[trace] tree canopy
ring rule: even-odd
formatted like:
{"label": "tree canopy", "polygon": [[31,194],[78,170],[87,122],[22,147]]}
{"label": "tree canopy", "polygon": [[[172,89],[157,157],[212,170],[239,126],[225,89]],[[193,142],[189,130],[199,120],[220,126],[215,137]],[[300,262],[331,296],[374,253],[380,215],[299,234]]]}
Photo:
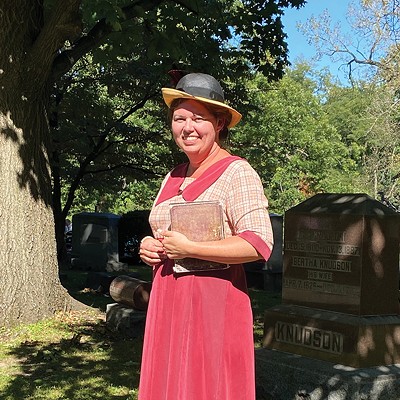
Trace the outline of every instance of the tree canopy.
{"label": "tree canopy", "polygon": [[341,61],[348,71],[350,84],[356,88],[362,88],[365,97],[364,101],[369,103],[366,113],[363,113],[363,132],[357,133],[365,151],[360,154],[369,185],[373,186],[373,195],[377,198],[380,191],[395,204],[400,205],[400,195],[398,189],[400,170],[399,160],[400,150],[399,142],[400,134],[398,123],[399,115],[399,104],[398,97],[400,85],[399,76],[399,66],[400,48],[398,44],[400,13],[397,0],[358,0],[352,2],[348,10],[347,17],[350,24],[350,32],[343,32],[339,25],[333,26],[329,15],[326,11],[322,16],[312,18],[302,27],[317,48],[319,53],[327,55],[336,61]]}
{"label": "tree canopy", "polygon": [[[280,18],[284,6],[300,7],[305,0],[230,1],[92,0],[16,0],[12,2],[0,0],[2,34],[0,40],[0,160],[2,193],[0,197],[0,212],[8,218],[0,218],[0,231],[4,233],[0,247],[0,260],[3,272],[0,282],[4,290],[0,296],[0,325],[37,320],[62,308],[66,309],[75,304],[59,284],[54,236],[54,220],[57,232],[61,232],[63,224],[61,208],[51,200],[62,192],[60,168],[64,165],[57,152],[65,150],[81,176],[94,161],[94,150],[98,151],[105,166],[110,164],[112,154],[107,152],[111,144],[116,145],[127,132],[128,125],[118,130],[129,116],[130,110],[139,110],[139,106],[158,93],[160,86],[168,84],[167,71],[174,68],[204,71],[234,83],[236,77],[254,70],[262,71],[271,80],[279,78],[287,62],[285,36]],[[76,102],[76,109],[61,116],[57,111],[65,93],[79,91],[80,95]],[[60,136],[68,129],[76,157],[68,153],[69,147],[61,144]],[[78,86],[84,79],[93,81],[91,87]],[[131,124],[130,128],[143,133],[143,126]],[[54,149],[51,132],[57,129]],[[240,104],[241,96],[228,96]],[[104,80],[95,90],[96,80]],[[63,129],[58,124],[65,116]],[[102,94],[93,101],[94,92]],[[136,150],[137,164],[141,156]],[[81,121],[78,126],[74,113]]]}
{"label": "tree canopy", "polygon": [[[82,3],[82,34],[64,45],[54,62],[51,123],[55,145],[53,153],[53,202],[59,229],[69,212],[77,193],[80,192],[80,206],[85,204],[84,194],[80,189],[81,185],[98,197],[97,208],[102,209],[106,204],[105,188],[121,191],[131,180],[138,181],[165,174],[179,154],[171,148],[169,135],[160,135],[164,118],[157,103],[160,99],[160,87],[170,85],[169,69],[199,70],[208,72],[225,81],[226,97],[245,113],[246,103],[245,92],[236,84],[238,76],[248,76],[256,70],[263,71],[268,80],[279,79],[287,62],[285,36],[280,19],[284,7],[301,5],[303,1],[233,2],[159,2],[157,7],[151,10],[136,3],[133,9],[131,2],[100,1],[94,6],[92,2]],[[87,39],[96,33],[105,37],[89,50]],[[68,62],[71,58],[75,62],[67,72]],[[64,71],[59,79],[54,75]],[[147,104],[146,111],[140,110]]]}
{"label": "tree canopy", "polygon": [[[272,211],[281,213],[316,193],[325,192],[341,192],[354,190],[358,173],[357,166],[352,159],[350,149],[327,112],[325,96],[317,94],[317,79],[310,76],[309,65],[298,65],[293,68],[278,82],[270,83],[260,74],[248,83],[251,96],[251,102],[254,108],[243,125],[239,126],[232,139],[235,152],[243,155],[257,170],[263,181],[269,198]],[[340,112],[338,119],[344,114]]]}

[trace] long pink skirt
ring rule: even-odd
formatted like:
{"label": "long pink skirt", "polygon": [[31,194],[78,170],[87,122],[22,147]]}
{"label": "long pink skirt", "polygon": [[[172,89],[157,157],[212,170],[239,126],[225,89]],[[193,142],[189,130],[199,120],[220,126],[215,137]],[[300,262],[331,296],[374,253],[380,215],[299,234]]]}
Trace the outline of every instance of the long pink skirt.
{"label": "long pink skirt", "polygon": [[155,271],[149,306],[147,314],[139,391],[139,400],[255,400],[255,392],[253,322],[251,306],[247,291],[244,271],[241,265],[232,266],[228,269],[215,272],[178,275],[173,273],[170,262]]}

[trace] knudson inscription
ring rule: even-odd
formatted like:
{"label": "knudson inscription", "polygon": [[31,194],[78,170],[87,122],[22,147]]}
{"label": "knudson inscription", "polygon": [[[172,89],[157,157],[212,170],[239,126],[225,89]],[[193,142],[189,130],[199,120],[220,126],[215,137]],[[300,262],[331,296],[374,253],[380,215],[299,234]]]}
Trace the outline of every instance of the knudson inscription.
{"label": "knudson inscription", "polygon": [[338,354],[343,353],[343,344],[344,338],[342,334],[332,331],[324,330],[306,326],[279,321],[277,321],[275,325],[275,339],[280,342],[312,348],[318,350]]}
{"label": "knudson inscription", "polygon": [[313,268],[315,269],[345,272],[351,272],[351,261],[344,260],[340,260],[317,258],[310,257],[292,256],[292,266],[295,267]]}

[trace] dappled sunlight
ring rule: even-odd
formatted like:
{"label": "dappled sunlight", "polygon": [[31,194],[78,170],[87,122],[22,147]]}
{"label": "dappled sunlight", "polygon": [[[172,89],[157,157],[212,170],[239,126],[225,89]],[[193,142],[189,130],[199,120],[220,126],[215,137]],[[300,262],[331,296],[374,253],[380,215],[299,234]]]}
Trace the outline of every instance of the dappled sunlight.
{"label": "dappled sunlight", "polygon": [[[284,358],[284,354],[301,356],[304,363],[302,367],[305,375],[297,379],[297,388],[305,386],[304,397],[318,400],[337,395],[342,400],[353,399],[349,387],[353,385],[353,392],[358,392],[360,387],[375,399],[383,400],[396,398],[400,388],[395,383],[400,377],[400,327],[399,284],[399,215],[381,203],[364,194],[321,194],[313,197],[287,211],[285,218],[284,274],[283,279],[282,304],[266,310],[263,345],[265,351],[278,351],[279,357]],[[287,365],[279,371],[285,376],[296,375],[297,368]],[[267,384],[273,384],[265,371],[263,378]],[[339,370],[339,375],[332,369],[332,365]],[[293,391],[291,399],[300,393]],[[309,366],[314,365],[315,371]]]}
{"label": "dappled sunlight", "polygon": [[9,139],[14,142],[18,142],[20,137],[21,137],[22,132],[23,131],[15,126],[11,117],[11,111],[9,110],[4,112],[0,112],[0,135],[4,136],[5,139]]}
{"label": "dappled sunlight", "polygon": [[257,370],[256,379],[258,392],[263,395],[256,399],[261,400],[290,399],[302,399],[323,400],[330,399],[351,400],[358,399],[391,400],[398,399],[400,372],[400,365],[380,366],[360,369],[344,365],[340,363],[330,363],[285,352],[280,352],[264,349],[256,349]]}
{"label": "dappled sunlight", "polygon": [[[135,400],[137,396],[143,338],[143,330],[134,339],[110,330],[105,322],[104,304],[114,301],[108,297],[92,291],[81,293],[86,303],[99,308],[92,308],[87,311],[58,313],[53,319],[14,331],[0,332],[0,392],[5,400],[25,399],[30,400],[41,398],[52,399],[96,399]],[[280,293],[273,293],[255,289],[249,289],[254,318],[254,326],[255,348],[260,347],[262,340],[263,318],[265,309],[281,301]],[[82,291],[87,275],[87,271],[67,271],[64,284],[73,296]],[[2,373],[8,376],[6,385],[2,384]]]}
{"label": "dappled sunlight", "polygon": [[[101,317],[81,314],[66,313],[55,317],[54,326],[50,327],[56,331],[59,323],[59,334],[65,336],[46,340],[46,333],[42,333],[43,340],[32,340],[28,338],[20,343],[7,345],[6,358],[10,357],[17,362],[17,368],[10,375],[9,382],[2,391],[2,399],[36,399],[46,394],[46,398],[85,399],[135,399],[138,383],[142,342],[141,338],[129,340],[109,331]],[[2,369],[0,364],[0,374]]]}
{"label": "dappled sunlight", "polygon": [[384,357],[385,357],[385,361],[387,365],[390,365],[396,363],[400,358],[400,322],[399,325],[394,327],[393,329],[393,333],[391,335],[390,333],[386,334],[385,339],[386,346],[388,351],[386,353]]}
{"label": "dappled sunlight", "polygon": [[[48,127],[44,105],[40,102],[32,98],[29,102],[25,99],[16,100],[13,108],[14,112],[0,110],[0,134],[6,141],[10,140],[7,156],[10,162],[6,163],[7,169],[7,178],[18,183],[20,189],[27,189],[31,198],[35,201],[42,201],[48,208],[51,204],[51,188],[49,152],[51,140],[50,132]],[[18,155],[18,157],[13,156],[13,154]]]}
{"label": "dappled sunlight", "polygon": [[367,327],[364,332],[360,337],[357,344],[357,353],[363,358],[367,358],[368,356],[369,351],[373,351],[375,349],[375,345],[373,337],[373,332],[371,328]]}
{"label": "dappled sunlight", "polygon": [[[379,202],[364,194],[321,194],[309,199],[287,211],[285,219],[289,227],[285,232],[286,241],[285,246],[284,279],[283,298],[284,302],[358,315],[396,314],[399,310],[397,297],[399,250],[398,215]],[[385,296],[386,302],[375,301],[380,296]]]}
{"label": "dappled sunlight", "polygon": [[371,221],[371,252],[370,254],[372,267],[375,274],[378,279],[383,279],[385,272],[382,254],[384,254],[385,246],[386,242],[384,232],[380,228],[378,221]]}

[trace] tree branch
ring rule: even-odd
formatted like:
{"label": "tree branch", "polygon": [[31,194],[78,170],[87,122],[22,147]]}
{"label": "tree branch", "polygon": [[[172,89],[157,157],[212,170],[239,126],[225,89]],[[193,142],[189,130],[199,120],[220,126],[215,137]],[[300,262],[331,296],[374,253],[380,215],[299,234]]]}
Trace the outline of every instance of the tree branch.
{"label": "tree branch", "polygon": [[53,8],[50,16],[43,27],[35,41],[28,55],[27,60],[29,66],[28,71],[37,80],[45,82],[50,74],[55,56],[66,40],[74,40],[81,32],[81,20],[79,16],[79,8],[82,0],[58,0]]}
{"label": "tree branch", "polygon": [[[82,57],[93,49],[100,45],[108,36],[113,30],[112,26],[107,23],[106,18],[102,18],[87,34],[82,36],[74,42],[71,48],[63,51],[55,58],[52,69],[51,78],[51,82],[55,81],[71,69],[74,64]],[[149,11],[160,5],[165,0],[138,0],[127,6],[122,9],[126,21],[131,20],[137,16],[137,8],[139,7],[145,11]]]}
{"label": "tree branch", "polygon": [[121,164],[117,164],[100,169],[92,170],[85,171],[85,175],[92,174],[97,174],[111,171],[123,168],[130,169],[135,171],[139,171],[144,174],[150,176],[156,177],[157,178],[162,177],[164,176],[166,172],[164,170],[162,173],[158,173],[154,171],[154,168],[149,169],[145,168],[143,168],[143,166],[137,164],[125,163],[119,163]]}
{"label": "tree branch", "polygon": [[87,169],[91,162],[95,160],[97,156],[103,152],[102,148],[108,135],[114,126],[120,123],[136,111],[144,106],[146,102],[152,95],[149,94],[138,103],[129,109],[126,113],[111,124],[105,129],[99,140],[92,150],[85,158],[81,163],[77,173],[70,186],[64,208],[69,209],[72,205],[75,193],[81,182],[85,174],[87,174]]}

